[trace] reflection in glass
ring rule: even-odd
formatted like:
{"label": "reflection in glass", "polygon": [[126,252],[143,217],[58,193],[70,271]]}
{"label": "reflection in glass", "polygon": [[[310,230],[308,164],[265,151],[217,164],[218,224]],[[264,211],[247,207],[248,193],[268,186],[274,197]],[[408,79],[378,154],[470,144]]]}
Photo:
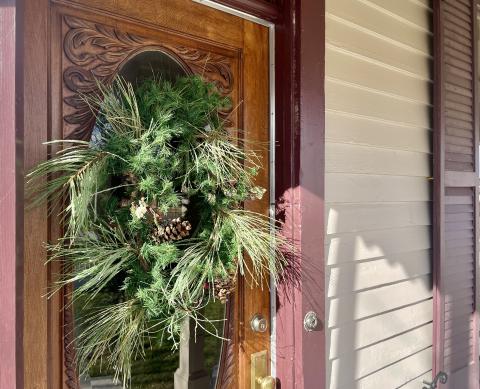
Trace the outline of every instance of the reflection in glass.
{"label": "reflection in glass", "polygon": [[[162,344],[152,345],[146,351],[145,358],[140,358],[133,363],[132,370],[132,379],[130,389],[178,389],[188,388],[188,382],[182,385],[183,377],[192,384],[194,380],[197,389],[214,389],[218,372],[222,342],[220,338],[204,332],[197,328],[196,336],[192,325],[190,329],[192,332],[190,340],[186,342],[185,347],[172,351],[172,343],[166,340]],[[80,389],[105,389],[122,388],[121,384],[113,382],[114,371],[108,371],[104,367],[97,365],[81,378]],[[205,316],[213,322],[217,328],[219,334],[222,334],[226,306],[217,300],[209,303],[205,309]],[[99,306],[109,300],[117,300],[114,292],[107,290],[97,297]],[[186,359],[186,370],[179,372],[180,358]],[[174,377],[176,373],[181,376],[174,385]],[[76,331],[83,330],[77,325]],[[76,305],[80,306],[81,302],[77,300]],[[180,356],[180,349],[184,355]]]}
{"label": "reflection in glass", "polygon": [[153,77],[151,76],[159,77],[166,80],[173,81],[179,77],[187,75],[187,73],[183,67],[175,60],[167,54],[159,51],[145,51],[136,55],[125,63],[121,68],[119,75],[134,85],[141,83],[143,80]]}
{"label": "reflection in glass", "polygon": [[[210,388],[214,389],[219,368],[221,347],[222,347],[222,341],[220,338],[207,334],[205,337],[205,346],[204,350],[205,360],[205,367],[208,372],[211,372],[211,382]],[[217,300],[217,301],[209,303],[206,308],[206,317],[212,320],[216,327],[219,335],[223,334],[223,330],[225,314],[225,304],[224,304]]]}
{"label": "reflection in glass", "polygon": [[[172,350],[173,343],[165,338],[161,344],[149,344],[144,357],[134,361],[132,368],[132,379],[129,387],[133,389],[182,389],[191,387],[195,379],[195,389],[214,389],[219,368],[222,339],[194,328],[186,321],[184,331],[187,341],[181,344],[180,349]],[[146,51],[138,54],[126,62],[118,74],[135,86],[143,80],[154,76],[173,81],[177,78],[186,74],[184,67],[167,54],[159,51]],[[79,379],[81,389],[105,389],[122,388],[121,384],[113,382],[114,371],[109,371],[99,364]],[[211,301],[205,308],[204,314],[215,326],[219,335],[223,334],[223,329],[225,313],[225,305],[218,301]],[[105,289],[95,297],[95,306],[99,307],[119,302],[120,297],[117,292],[121,286],[111,282],[109,287]],[[96,125],[92,135],[91,142],[95,144],[99,129]],[[76,333],[83,331],[80,324],[82,318],[76,317]],[[76,301],[74,305],[74,311],[79,312],[83,301]],[[208,329],[214,332],[212,328]]]}

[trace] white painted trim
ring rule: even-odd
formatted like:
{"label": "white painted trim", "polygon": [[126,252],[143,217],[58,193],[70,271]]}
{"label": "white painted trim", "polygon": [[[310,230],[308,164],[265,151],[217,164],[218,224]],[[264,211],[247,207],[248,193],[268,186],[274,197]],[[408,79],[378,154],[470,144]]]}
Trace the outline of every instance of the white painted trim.
{"label": "white painted trim", "polygon": [[[275,86],[275,28],[273,24],[269,24],[269,63],[270,107],[269,140],[269,146],[270,150],[269,157],[270,168],[269,173],[269,183],[270,203],[269,210],[272,222],[271,227],[272,233],[275,233],[275,213],[276,205],[275,182],[276,175],[275,164],[276,129],[276,114],[275,109],[276,105],[275,94],[276,93]],[[276,377],[276,286],[275,281],[271,276],[270,281],[270,306],[271,328],[271,337],[270,342],[271,350],[270,354],[271,364],[271,376]],[[276,255],[273,251],[272,255]]]}
{"label": "white painted trim", "polygon": [[[275,108],[275,24],[244,12],[219,4],[211,0],[191,0],[197,3],[237,16],[241,18],[266,27],[269,29],[269,90],[270,97],[269,102],[270,121],[269,126],[269,155],[270,175],[269,179],[270,183],[269,188],[270,195],[269,204],[269,213],[273,222],[275,219],[275,144],[276,140],[275,133],[275,121],[276,117]],[[271,332],[270,343],[271,351],[270,355],[271,363],[271,376],[276,377],[276,286],[274,281],[271,277],[270,282],[270,315],[271,319],[270,328]],[[274,231],[274,225],[272,222],[272,234]]]}

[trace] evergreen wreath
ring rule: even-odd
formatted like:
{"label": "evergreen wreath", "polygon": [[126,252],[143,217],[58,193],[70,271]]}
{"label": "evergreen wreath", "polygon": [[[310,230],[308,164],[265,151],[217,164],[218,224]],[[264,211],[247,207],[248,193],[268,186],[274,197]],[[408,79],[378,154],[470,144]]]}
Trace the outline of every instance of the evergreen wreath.
{"label": "evergreen wreath", "polygon": [[[187,76],[172,82],[154,78],[143,81],[137,88],[117,77],[110,86],[99,85],[99,96],[85,98],[97,118],[90,142],[69,140],[47,142],[63,148],[29,173],[27,183],[34,205],[48,201],[51,206],[63,204],[65,234],[57,243],[47,246],[52,260],[64,261],[66,271],[53,289],[52,293],[74,282],[72,300],[81,301],[80,328],[76,335],[75,344],[79,369],[81,373],[101,362],[128,385],[132,360],[143,357],[147,345],[166,338],[178,343],[182,321],[186,318],[194,319],[199,328],[219,336],[201,310],[212,298],[224,301],[233,289],[237,276],[249,274],[255,288],[263,285],[266,277],[279,278],[287,262],[281,248],[288,246],[268,217],[243,209],[244,201],[261,198],[266,190],[255,185],[255,178],[261,168],[259,157],[241,146],[241,142],[228,131],[219,113],[230,105],[230,101],[219,94],[214,85],[196,76]],[[102,302],[97,298],[105,289],[114,290],[117,301]]]}

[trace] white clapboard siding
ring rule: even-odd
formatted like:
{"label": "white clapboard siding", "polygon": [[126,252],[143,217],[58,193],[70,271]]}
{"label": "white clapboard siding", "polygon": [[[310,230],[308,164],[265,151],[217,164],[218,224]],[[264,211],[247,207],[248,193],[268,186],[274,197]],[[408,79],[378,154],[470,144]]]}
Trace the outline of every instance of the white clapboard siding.
{"label": "white clapboard siding", "polygon": [[431,297],[430,275],[413,279],[350,294],[337,297],[329,298],[328,315],[328,326],[340,326],[353,320],[353,321],[380,314],[387,311],[420,302]]}
{"label": "white clapboard siding", "polygon": [[386,68],[401,72],[408,75],[425,80],[430,79],[430,61],[424,54],[412,49],[410,50],[406,49],[404,45],[394,45],[392,40],[388,39],[383,39],[375,33],[369,33],[364,29],[356,27],[354,24],[340,19],[330,14],[326,14],[326,26],[327,42],[328,46],[335,46],[337,50],[344,50],[377,64],[384,63]]}
{"label": "white clapboard siding", "polygon": [[331,345],[328,357],[332,359],[352,352],[352,350],[358,350],[373,345],[386,339],[393,338],[412,329],[431,323],[432,311],[433,307],[429,299],[421,302],[375,316],[354,322],[350,322],[340,327],[333,327],[331,331]]}
{"label": "white clapboard siding", "polygon": [[[418,251],[396,254],[369,261],[342,263],[335,267],[330,268],[328,274],[328,297],[333,297],[358,292],[365,289],[378,287],[385,284],[408,280],[414,277],[430,274],[431,270],[430,260],[431,256],[431,250],[422,250]],[[353,274],[350,280],[344,277],[345,272]]]}
{"label": "white clapboard siding", "polygon": [[[355,352],[358,362],[357,367],[354,372],[355,379],[360,379],[366,377],[375,372],[380,368],[385,368],[401,360],[430,347],[429,341],[429,337],[432,333],[432,323],[429,323],[392,338],[387,339],[375,345],[365,347]],[[344,375],[340,374],[338,380],[341,387],[349,388],[348,380],[348,376],[343,380]],[[332,366],[333,371],[342,369],[339,359],[333,359]]]}
{"label": "white clapboard siding", "polygon": [[[407,24],[423,30],[430,36],[432,32],[431,30],[432,22],[430,4],[431,6],[431,0],[404,0],[400,1],[396,0],[362,0],[362,2],[377,6],[386,12],[390,13],[395,18],[402,19]],[[425,10],[419,10],[419,5],[423,4],[428,12],[423,11]]]}
{"label": "white clapboard siding", "polygon": [[375,202],[402,202],[429,201],[431,198],[431,185],[428,179],[423,177],[394,176],[382,175],[364,175],[344,173],[332,173],[326,172],[326,182],[330,184],[326,186],[326,191],[325,195],[327,203],[345,203],[366,202],[370,203]]}
{"label": "white clapboard siding", "polygon": [[375,33],[381,35],[382,39],[389,39],[394,40],[397,44],[401,44],[417,50],[421,52],[426,56],[430,56],[429,37],[424,30],[417,28],[405,28],[405,20],[400,18],[388,17],[384,16],[391,16],[385,8],[376,7],[374,2],[363,2],[359,1],[353,2],[350,0],[334,0],[329,5],[328,12],[333,15],[347,21],[366,29],[371,33]]}
{"label": "white clapboard siding", "polygon": [[432,126],[431,75],[431,11],[428,0],[327,0],[326,9],[326,214],[326,239],[327,389],[418,388],[431,373],[432,358],[431,221],[431,130]]}
{"label": "white clapboard siding", "polygon": [[362,261],[377,258],[388,257],[393,254],[408,253],[419,250],[431,249],[430,238],[431,232],[429,226],[416,226],[391,229],[371,230],[360,232],[328,235],[326,241],[326,261],[329,266],[337,266],[342,263],[347,263],[355,261]]}
{"label": "white clapboard siding", "polygon": [[[424,202],[390,202],[386,203],[346,204],[348,203],[328,204],[326,208],[327,228],[328,226],[327,234],[331,235],[351,232],[408,227],[423,226],[430,225],[431,221],[431,210],[426,207]],[[337,216],[341,214],[341,219]]]}
{"label": "white clapboard siding", "polygon": [[326,161],[326,170],[331,173],[346,173],[367,174],[424,177],[428,176],[430,172],[430,163],[425,157],[425,153],[381,148],[376,148],[368,146],[345,144],[328,143],[326,146],[326,153],[330,156]]}
{"label": "white clapboard siding", "polygon": [[[365,377],[360,378],[357,382],[356,388],[362,389],[377,388],[405,388],[414,389],[423,388],[422,381],[431,378],[432,354],[432,347],[428,347],[409,356],[391,365],[385,367],[376,372]],[[341,386],[341,389],[350,389],[351,386]],[[425,373],[418,375],[419,370]]]}
{"label": "white clapboard siding", "polygon": [[327,78],[325,83],[326,99],[326,104],[327,108],[335,111],[346,112],[382,120],[394,122],[409,126],[421,128],[427,128],[431,127],[431,110],[426,108],[425,104],[413,101],[406,100],[381,92]]}
{"label": "white clapboard siding", "polygon": [[359,60],[359,58],[351,53],[336,50],[334,46],[329,46],[326,50],[331,61],[326,63],[326,72],[330,78],[339,80],[378,91],[405,99],[429,104],[431,84],[428,80],[420,80],[416,78],[405,77],[404,73],[393,71],[379,64]]}
{"label": "white clapboard siding", "polygon": [[[426,152],[430,152],[431,148],[431,130],[405,126],[395,123],[388,122],[349,113],[337,112],[330,110],[326,112],[326,123],[335,122],[335,131],[329,131],[326,135],[327,142],[342,143],[350,143],[360,145],[368,145],[386,148],[391,148],[399,150],[404,150]],[[456,138],[459,146],[462,146],[462,138]]]}

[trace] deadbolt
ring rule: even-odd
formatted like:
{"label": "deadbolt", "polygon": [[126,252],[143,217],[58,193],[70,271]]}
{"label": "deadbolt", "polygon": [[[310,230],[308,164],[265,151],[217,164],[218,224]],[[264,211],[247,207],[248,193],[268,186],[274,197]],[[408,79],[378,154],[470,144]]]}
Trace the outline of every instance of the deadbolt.
{"label": "deadbolt", "polygon": [[267,320],[261,314],[257,313],[252,318],[250,323],[253,331],[256,332],[262,333],[266,332],[268,325]]}
{"label": "deadbolt", "polygon": [[316,330],[319,326],[319,320],[316,313],[314,311],[310,311],[305,315],[304,320],[304,327],[307,332],[311,332]]}

